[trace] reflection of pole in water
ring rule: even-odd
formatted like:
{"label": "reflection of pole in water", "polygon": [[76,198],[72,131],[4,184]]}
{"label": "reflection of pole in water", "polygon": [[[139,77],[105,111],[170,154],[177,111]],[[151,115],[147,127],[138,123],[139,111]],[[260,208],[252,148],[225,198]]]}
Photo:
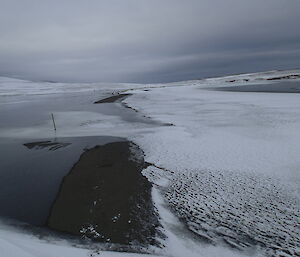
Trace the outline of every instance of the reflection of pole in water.
{"label": "reflection of pole in water", "polygon": [[51,113],[52,120],[53,122],[54,129],[56,132],[56,126],[53,113]]}

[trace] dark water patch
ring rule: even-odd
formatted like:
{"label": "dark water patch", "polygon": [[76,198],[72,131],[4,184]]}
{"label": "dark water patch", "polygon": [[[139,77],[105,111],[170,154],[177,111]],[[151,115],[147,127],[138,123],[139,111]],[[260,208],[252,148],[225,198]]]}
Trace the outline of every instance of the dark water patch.
{"label": "dark water patch", "polygon": [[223,87],[207,88],[209,89],[219,91],[241,92],[247,92],[276,93],[300,93],[300,83],[299,81],[295,81],[293,82],[281,82],[269,84],[263,84],[247,85],[243,85],[227,87]]}
{"label": "dark water patch", "polygon": [[116,95],[102,99],[94,102],[94,104],[107,103],[112,103],[118,101],[116,100],[121,100],[127,97],[128,96],[133,95],[131,94],[120,94]]}
{"label": "dark water patch", "polygon": [[109,113],[109,108],[104,105],[99,108],[92,104],[100,96],[106,96],[105,92],[83,92],[79,93],[62,94],[48,95],[37,95],[21,96],[11,97],[5,101],[2,96],[0,99],[1,104],[0,111],[0,128],[10,128],[29,127],[41,125],[51,119],[51,113],[63,111],[65,112],[72,111],[102,112],[102,110]]}
{"label": "dark water patch", "polygon": [[160,225],[158,217],[151,198],[151,184],[141,173],[144,166],[143,153],[137,146],[129,142],[115,142],[101,146],[97,146],[87,151],[81,155],[80,159],[73,167],[70,172],[64,179],[59,192],[48,219],[48,226],[53,229],[77,235],[88,237],[101,242],[108,242],[126,245],[158,245],[156,240]]}
{"label": "dark water patch", "polygon": [[22,144],[29,149],[35,149],[37,150],[46,148],[50,151],[54,151],[59,149],[65,147],[69,146],[71,143],[65,143],[52,141],[46,140],[48,141],[41,141],[28,143]]}
{"label": "dark water patch", "polygon": [[[25,222],[34,225],[45,225],[49,212],[59,190],[60,185],[64,176],[68,173],[74,164],[85,150],[94,146],[122,140],[121,138],[109,137],[81,137],[77,138],[59,138],[51,140],[45,139],[41,139],[34,143],[27,139],[10,139],[0,138],[0,156],[1,160],[0,165],[0,216],[7,217]],[[55,145],[55,151],[49,151],[53,146],[45,144],[46,140],[53,143],[57,142],[68,146],[58,148]],[[29,144],[29,148],[23,145]]]}

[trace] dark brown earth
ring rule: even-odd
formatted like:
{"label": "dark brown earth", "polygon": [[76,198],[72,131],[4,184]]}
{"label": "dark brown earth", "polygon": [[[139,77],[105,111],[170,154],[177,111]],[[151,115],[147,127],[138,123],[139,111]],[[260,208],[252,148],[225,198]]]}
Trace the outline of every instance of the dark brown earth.
{"label": "dark brown earth", "polygon": [[131,94],[117,94],[119,95],[115,95],[107,98],[102,99],[98,101],[94,102],[94,104],[107,103],[112,103],[118,100],[120,100],[128,96],[133,95]]}
{"label": "dark brown earth", "polygon": [[267,78],[267,80],[275,80],[290,79],[295,79],[300,78],[300,75],[296,74],[292,74],[292,75],[283,76],[277,77]]}
{"label": "dark brown earth", "polygon": [[[83,153],[79,160],[73,167],[70,172],[64,179],[59,193],[54,203],[47,222],[49,227],[53,229],[77,235],[82,235],[103,242],[107,242],[116,243],[124,245],[132,244],[145,245],[157,245],[155,238],[158,234],[159,220],[152,202],[151,193],[151,184],[141,173],[144,166],[144,162],[142,152],[137,146],[129,142],[116,142],[93,148]],[[135,157],[129,149],[133,147],[135,149],[134,153],[138,153],[139,158]]]}

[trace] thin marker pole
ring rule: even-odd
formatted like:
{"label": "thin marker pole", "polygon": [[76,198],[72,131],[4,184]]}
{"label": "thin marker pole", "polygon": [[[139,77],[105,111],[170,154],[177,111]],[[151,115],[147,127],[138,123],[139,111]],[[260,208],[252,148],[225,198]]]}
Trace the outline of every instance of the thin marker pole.
{"label": "thin marker pole", "polygon": [[56,126],[53,113],[51,113],[52,120],[53,122],[54,129],[56,132]]}

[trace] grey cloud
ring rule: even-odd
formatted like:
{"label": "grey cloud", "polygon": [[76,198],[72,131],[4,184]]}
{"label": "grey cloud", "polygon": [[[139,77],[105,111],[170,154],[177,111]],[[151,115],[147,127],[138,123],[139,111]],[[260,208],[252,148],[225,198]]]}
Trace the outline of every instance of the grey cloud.
{"label": "grey cloud", "polygon": [[300,21],[300,0],[254,0],[250,1],[232,0],[150,0],[65,0],[57,1],[43,0],[0,0],[0,75],[15,76],[36,80],[132,82],[163,82],[262,70],[295,68],[300,66],[300,32],[298,28]]}

